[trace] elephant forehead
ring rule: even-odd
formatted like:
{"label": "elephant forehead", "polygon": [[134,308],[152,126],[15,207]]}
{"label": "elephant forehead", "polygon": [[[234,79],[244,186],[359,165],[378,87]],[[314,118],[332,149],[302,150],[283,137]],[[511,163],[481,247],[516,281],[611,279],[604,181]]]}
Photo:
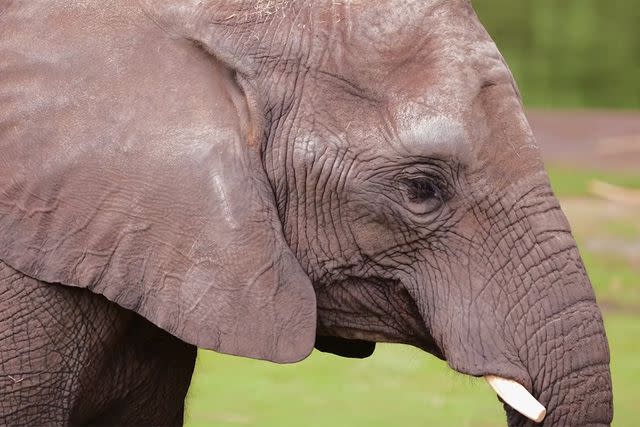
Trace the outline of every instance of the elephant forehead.
{"label": "elephant forehead", "polygon": [[410,155],[419,156],[455,159],[463,164],[467,164],[471,159],[472,150],[469,136],[460,120],[442,115],[432,116],[422,115],[414,110],[406,110],[397,115],[397,137],[393,139]]}
{"label": "elephant forehead", "polygon": [[346,2],[327,32],[332,34],[321,49],[323,61],[317,65],[320,70],[332,75],[339,75],[375,98],[388,100],[393,103],[427,96],[438,103],[437,110],[465,109],[472,102],[481,87],[488,82],[502,82],[511,80],[511,76],[497,48],[478,20],[468,0],[427,0],[423,1],[391,1],[372,4],[361,2]]}
{"label": "elephant forehead", "polygon": [[405,42],[410,43],[417,33],[428,33],[434,30],[442,30],[447,27],[454,27],[473,13],[467,0],[390,0],[375,2],[352,1],[334,2],[343,8],[336,13],[340,18],[345,17],[355,35],[360,35],[379,46],[385,46],[389,40],[404,39]]}
{"label": "elephant forehead", "polygon": [[341,9],[334,11],[334,19],[331,30],[339,34],[345,44],[360,50],[359,57],[363,58],[367,55],[381,61],[396,61],[400,55],[406,59],[421,54],[421,51],[441,50],[456,46],[472,47],[475,42],[487,40],[488,36],[479,23],[468,0],[419,0],[413,1],[391,0],[374,3],[349,1],[342,3]]}

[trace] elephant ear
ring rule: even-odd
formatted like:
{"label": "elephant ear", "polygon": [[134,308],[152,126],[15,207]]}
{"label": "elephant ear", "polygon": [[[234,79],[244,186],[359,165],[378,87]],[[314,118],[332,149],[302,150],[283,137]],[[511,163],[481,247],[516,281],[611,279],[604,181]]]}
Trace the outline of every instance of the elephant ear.
{"label": "elephant ear", "polygon": [[[244,94],[237,84],[233,72],[194,44],[158,30],[133,37],[125,31],[101,34],[90,13],[68,26],[52,14],[50,25],[32,26],[12,19],[9,9],[0,48],[0,259],[19,271],[41,281],[85,288],[143,316],[188,343],[226,353],[280,362],[294,362],[307,356],[314,347],[316,319],[315,295],[311,283],[284,240],[272,190],[264,172],[255,135],[263,135],[250,116]],[[86,28],[92,34],[67,36],[78,28]]]}

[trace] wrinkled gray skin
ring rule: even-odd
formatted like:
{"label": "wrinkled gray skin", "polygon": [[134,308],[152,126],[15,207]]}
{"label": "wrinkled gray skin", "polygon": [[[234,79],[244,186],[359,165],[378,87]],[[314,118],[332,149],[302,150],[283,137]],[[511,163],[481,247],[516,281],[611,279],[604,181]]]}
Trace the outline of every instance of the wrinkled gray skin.
{"label": "wrinkled gray skin", "polygon": [[[510,72],[466,0],[366,1],[121,1],[5,1],[0,4],[0,358],[0,417],[6,424],[179,424],[197,347],[284,363],[304,359],[314,347],[346,356],[366,357],[376,342],[407,342],[445,359],[454,370],[471,375],[496,374],[519,381],[549,410],[543,425],[608,425],[613,417],[608,348],[599,309],[566,220],[551,190]],[[507,408],[508,425],[529,425],[523,417]]]}

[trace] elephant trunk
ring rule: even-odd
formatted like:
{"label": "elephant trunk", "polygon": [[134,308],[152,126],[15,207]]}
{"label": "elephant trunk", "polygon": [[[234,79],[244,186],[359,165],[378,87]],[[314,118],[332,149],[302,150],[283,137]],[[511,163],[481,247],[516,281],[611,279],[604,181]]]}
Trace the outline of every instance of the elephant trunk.
{"label": "elephant trunk", "polygon": [[[512,380],[522,385],[547,410],[542,425],[609,425],[613,416],[608,346],[601,315],[593,291],[566,220],[556,200],[543,185],[538,191],[531,191],[524,197],[514,197],[505,211],[517,218],[499,234],[487,234],[486,238],[478,239],[468,253],[464,268],[457,268],[459,283],[464,283],[465,293],[453,287],[443,290],[455,304],[447,304],[430,312],[429,322],[435,338],[451,367],[460,372],[475,376],[496,376]],[[538,425],[514,409],[514,401],[508,396],[503,396],[510,426]],[[486,258],[487,244],[492,241],[491,258]],[[528,402],[535,407],[535,399]]]}
{"label": "elephant trunk", "polygon": [[[530,235],[535,243],[525,258],[525,263],[529,262],[524,281],[531,284],[522,298],[527,309],[524,315],[516,309],[504,320],[513,334],[517,357],[523,364],[531,379],[531,389],[534,395],[546,408],[547,413],[542,425],[609,425],[612,418],[612,392],[609,365],[609,350],[601,314],[595,300],[593,289],[582,262],[565,217],[554,198],[545,214],[539,214],[528,217]],[[509,425],[534,425],[509,407],[508,412]]]}
{"label": "elephant trunk", "polygon": [[[609,425],[612,418],[612,399],[608,352],[604,332],[599,321],[599,314],[596,309],[585,307],[585,311],[580,316],[572,317],[565,321],[555,322],[537,332],[550,338],[540,348],[539,353],[531,356],[526,368],[529,372],[532,380],[530,391],[546,409],[546,416],[542,422],[545,426],[568,425]],[[536,425],[506,402],[505,406],[509,426],[523,426]]]}
{"label": "elephant trunk", "polygon": [[[519,359],[523,362],[531,380],[531,393],[546,407],[546,416],[542,424],[547,426],[566,425],[610,425],[613,413],[611,381],[609,367],[609,352],[606,337],[600,312],[593,299],[582,299],[564,304],[561,308],[550,313],[544,313],[542,320],[539,313],[530,313],[523,319],[516,334],[528,341],[520,343]],[[506,404],[509,426],[522,426],[535,424]],[[585,275],[584,280],[589,283]]]}

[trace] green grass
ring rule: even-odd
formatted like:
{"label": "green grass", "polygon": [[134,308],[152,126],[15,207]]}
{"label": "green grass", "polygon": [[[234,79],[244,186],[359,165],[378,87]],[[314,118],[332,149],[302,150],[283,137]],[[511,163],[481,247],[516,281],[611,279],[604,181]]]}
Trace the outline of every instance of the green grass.
{"label": "green grass", "polygon": [[201,352],[188,406],[190,426],[229,426],[246,425],[266,427],[307,426],[311,427],[346,426],[372,427],[442,425],[469,426],[491,426],[504,421],[504,416],[498,401],[482,381],[455,374],[442,362],[416,349],[404,346],[380,345],[373,357],[365,360],[350,360],[315,352],[307,360],[295,365],[283,366],[224,356],[208,352]]}
{"label": "green grass", "polygon": [[640,363],[638,363],[638,337],[640,337],[640,317],[629,315],[605,315],[605,324],[610,345],[614,400],[614,426],[623,427],[638,426],[637,408],[640,401],[640,389],[638,385],[640,381]]}
{"label": "green grass", "polygon": [[625,240],[632,240],[636,241],[640,236],[640,220],[636,223],[627,222],[621,221],[613,220],[602,224],[602,229],[608,234],[619,238]]}
{"label": "green grass", "polygon": [[595,171],[554,166],[548,166],[547,171],[555,193],[559,197],[591,197],[589,190],[589,183],[594,180],[604,181],[610,184],[636,189],[640,189],[640,174],[628,173]]}
{"label": "green grass", "polygon": [[[488,426],[505,425],[505,417],[501,405],[485,383],[453,372],[446,364],[419,350],[399,345],[379,345],[374,355],[367,360],[350,360],[315,352],[303,362],[292,365],[279,365],[201,351],[187,404],[187,426],[331,427],[444,426]],[[623,246],[640,240],[640,214],[633,210],[621,209],[610,210],[607,203],[591,197],[587,190],[588,181],[595,179],[640,189],[640,176],[573,170],[554,167],[550,169],[550,178],[570,221],[599,301],[605,308],[605,322],[611,350],[615,413],[614,426],[638,426],[636,410],[640,397],[640,364],[638,360],[640,328],[640,258],[606,249],[600,250],[592,243],[603,241]]]}
{"label": "green grass", "polygon": [[[316,352],[303,362],[292,365],[279,365],[227,356],[205,351],[200,352],[194,378],[187,403],[187,427],[208,426],[312,427],[465,426],[488,426],[505,425],[504,413],[494,394],[483,381],[469,378],[453,372],[442,362],[416,349],[398,345],[379,345],[373,356],[365,360],[349,360]],[[640,366],[637,362],[637,340],[640,335],[640,324],[638,317],[610,314],[606,316],[606,326],[611,348],[615,403],[615,426],[634,426],[637,418],[635,412],[640,395],[637,385],[640,381]]]}
{"label": "green grass", "polygon": [[[587,250],[581,250],[581,254],[599,302],[601,305],[615,309],[623,309],[627,311],[635,311],[640,313],[640,266],[630,264],[629,261],[619,256],[606,255]],[[640,323],[640,316],[638,320]]]}
{"label": "green grass", "polygon": [[599,301],[606,306],[624,309],[628,311],[635,310],[640,313],[640,250],[640,208],[607,202],[591,194],[588,189],[589,183],[594,180],[599,180],[616,185],[634,189],[640,189],[640,174],[605,172],[573,169],[554,166],[547,169],[555,194],[560,197],[563,208],[572,226],[572,230]]}

